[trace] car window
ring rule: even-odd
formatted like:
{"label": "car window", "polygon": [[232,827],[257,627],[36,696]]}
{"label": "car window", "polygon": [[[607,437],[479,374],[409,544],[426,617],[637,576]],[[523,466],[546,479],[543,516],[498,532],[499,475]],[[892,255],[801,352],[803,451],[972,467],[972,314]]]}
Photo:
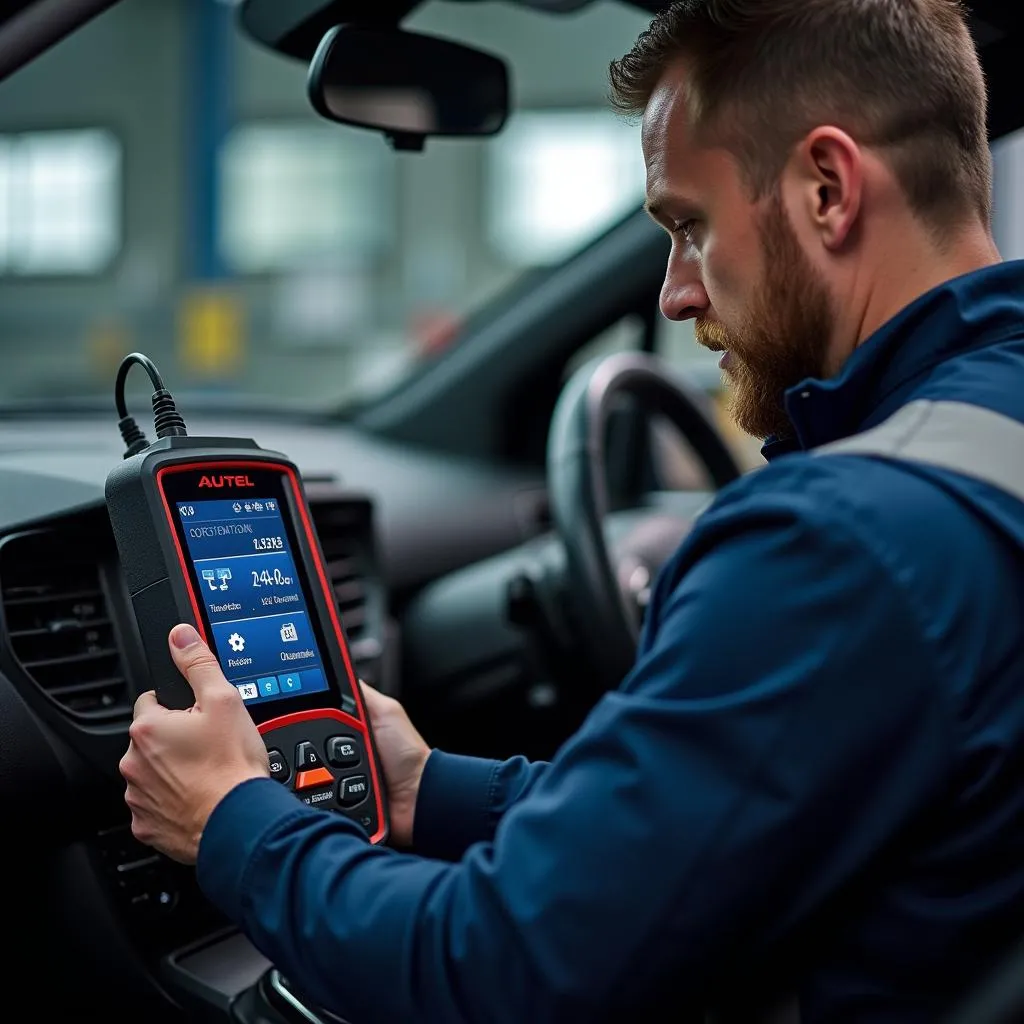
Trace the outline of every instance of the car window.
{"label": "car window", "polygon": [[557,261],[642,203],[644,177],[637,125],[626,125],[607,108],[607,64],[628,48],[649,17],[622,4],[601,4],[569,17],[556,17],[503,4],[426,4],[406,25],[499,52],[509,62],[516,111],[503,134],[488,140],[430,140],[423,154],[397,153],[377,134],[326,122],[313,113],[306,96],[306,68],[241,36],[229,3],[134,0],[116,5],[2,84],[0,102],[0,400],[108,395],[113,371],[124,352],[142,348],[173,374],[178,394],[190,388],[277,403],[290,398],[334,408],[394,386],[423,359],[447,348],[464,320],[522,274]]}
{"label": "car window", "polygon": [[[173,373],[177,389],[335,407],[388,390],[425,360],[450,346],[462,323],[521,275],[559,260],[642,202],[643,172],[638,126],[617,119],[607,105],[607,65],[626,50],[649,20],[644,12],[609,1],[566,16],[551,16],[503,4],[425,3],[408,27],[461,40],[501,54],[510,63],[515,111],[504,133],[490,140],[431,140],[423,154],[396,153],[376,134],[323,122],[306,99],[304,65],[266,50],[237,31],[230,3],[120,2],[1,84],[0,107],[0,400],[108,395],[113,370],[125,352],[142,347]],[[996,235],[1005,256],[1024,256],[1024,135],[997,144]],[[704,381],[714,376],[685,326],[666,325],[659,337],[659,351]]]}
{"label": "car window", "polygon": [[993,145],[994,167],[994,233],[1001,253],[1005,259],[1024,259],[1024,129],[1004,138]]}

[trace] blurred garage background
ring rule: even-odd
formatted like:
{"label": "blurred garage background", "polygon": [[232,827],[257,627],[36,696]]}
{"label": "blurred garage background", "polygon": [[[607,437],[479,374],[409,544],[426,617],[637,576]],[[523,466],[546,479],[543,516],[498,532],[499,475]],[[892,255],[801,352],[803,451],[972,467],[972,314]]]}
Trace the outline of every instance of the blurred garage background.
{"label": "blurred garage background", "polygon": [[[180,392],[195,388],[338,408],[394,385],[419,361],[445,349],[466,317],[517,278],[563,259],[641,203],[644,177],[637,126],[621,122],[605,106],[606,69],[647,23],[647,15],[611,0],[561,18],[520,10],[507,3],[430,3],[407,26],[457,38],[504,55],[511,64],[516,112],[503,135],[489,141],[432,141],[423,154],[395,154],[380,136],[322,122],[306,99],[304,65],[265,50],[238,31],[233,5],[215,0],[128,0],[0,86],[0,402],[106,397],[114,367],[125,352],[140,347],[159,359]],[[1024,257],[1024,136],[997,145],[997,239],[1006,258]],[[662,350],[710,389],[718,379],[714,361],[693,346],[687,328],[664,324]],[[593,347],[629,345],[628,324]]]}

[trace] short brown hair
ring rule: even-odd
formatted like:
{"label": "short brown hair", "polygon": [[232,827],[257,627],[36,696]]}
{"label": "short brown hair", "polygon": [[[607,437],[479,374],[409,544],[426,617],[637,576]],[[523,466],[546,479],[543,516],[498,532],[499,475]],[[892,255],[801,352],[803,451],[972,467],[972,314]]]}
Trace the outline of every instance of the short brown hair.
{"label": "short brown hair", "polygon": [[734,151],[755,198],[775,186],[793,146],[817,125],[827,123],[843,128],[862,145],[883,148],[913,210],[941,233],[955,220],[976,214],[989,226],[992,209],[992,159],[988,143],[986,83],[962,4],[956,0],[677,0],[657,15],[628,54],[610,65],[612,103],[623,113],[642,114],[666,69],[682,58],[691,63],[691,112],[699,139]]}

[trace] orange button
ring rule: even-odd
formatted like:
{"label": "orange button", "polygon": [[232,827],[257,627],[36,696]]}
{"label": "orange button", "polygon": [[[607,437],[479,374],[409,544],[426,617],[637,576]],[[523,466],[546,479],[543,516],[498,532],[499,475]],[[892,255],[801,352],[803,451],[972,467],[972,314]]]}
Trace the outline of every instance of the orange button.
{"label": "orange button", "polygon": [[334,783],[333,775],[325,766],[312,769],[303,771],[297,773],[295,788],[297,790],[301,790],[325,784]]}

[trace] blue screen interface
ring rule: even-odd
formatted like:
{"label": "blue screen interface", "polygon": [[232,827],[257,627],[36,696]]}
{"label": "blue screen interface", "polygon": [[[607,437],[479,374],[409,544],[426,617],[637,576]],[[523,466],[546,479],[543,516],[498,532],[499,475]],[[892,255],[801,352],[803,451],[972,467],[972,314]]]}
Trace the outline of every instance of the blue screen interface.
{"label": "blue screen interface", "polygon": [[205,605],[213,647],[228,680],[235,686],[247,704],[259,703],[328,690],[324,668],[277,498],[275,499],[204,500],[176,503],[198,585],[198,600]]}

